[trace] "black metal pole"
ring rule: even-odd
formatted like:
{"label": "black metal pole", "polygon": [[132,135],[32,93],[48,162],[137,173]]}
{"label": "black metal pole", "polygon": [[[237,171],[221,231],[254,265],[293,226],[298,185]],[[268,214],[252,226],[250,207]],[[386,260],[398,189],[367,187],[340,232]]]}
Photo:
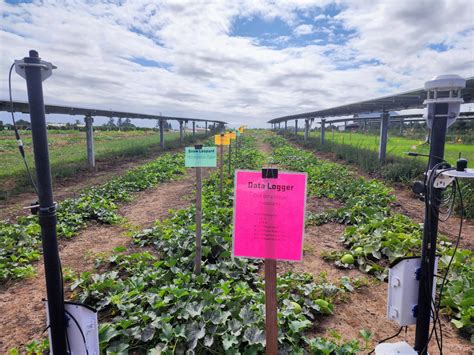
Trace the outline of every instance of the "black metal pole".
{"label": "black metal pole", "polygon": [[28,66],[28,64],[41,64],[38,52],[31,50],[28,57],[24,57],[26,80],[30,114],[37,181],[39,205],[38,217],[41,230],[46,286],[49,317],[49,323],[52,343],[51,348],[55,355],[66,354],[66,334],[64,304],[63,286],[57,241],[56,226],[56,210],[53,199],[51,172],[49,160],[48,143],[42,85],[41,66]]}
{"label": "black metal pole", "polygon": [[[422,249],[419,290],[416,321],[415,350],[422,354],[427,354],[428,346],[432,299],[433,281],[437,239],[438,225],[438,209],[440,204],[442,189],[433,189],[433,193],[430,200],[426,199],[425,208],[425,214]],[[447,127],[447,123],[448,103],[436,103],[432,123],[432,137],[430,145],[430,150],[429,169],[433,169],[435,165],[441,162],[444,156],[444,152]]]}

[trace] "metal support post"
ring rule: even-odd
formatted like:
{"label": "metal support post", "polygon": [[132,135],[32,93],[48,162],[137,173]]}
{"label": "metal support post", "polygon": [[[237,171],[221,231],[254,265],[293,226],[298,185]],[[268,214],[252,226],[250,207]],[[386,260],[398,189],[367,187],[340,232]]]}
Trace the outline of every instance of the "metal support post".
{"label": "metal support post", "polygon": [[305,125],[304,138],[305,142],[308,138],[309,134],[309,120],[307,119],[305,119]]}
{"label": "metal support post", "polygon": [[209,122],[205,121],[205,136],[208,136],[208,123]]}
{"label": "metal support post", "polygon": [[399,133],[401,137],[403,135],[404,127],[404,122],[403,118],[401,119],[400,120],[400,129]]}
{"label": "metal support post", "polygon": [[89,167],[94,168],[95,168],[96,164],[95,159],[94,142],[93,127],[93,119],[94,118],[89,115],[84,118],[85,122],[86,132],[87,156],[87,158]]}
{"label": "metal support post", "polygon": [[324,145],[325,141],[325,127],[326,119],[321,119],[321,127],[320,142],[322,146]]}
{"label": "metal support post", "polygon": [[180,138],[180,142],[183,142],[184,138],[183,129],[183,123],[184,123],[183,121],[179,121]]}
{"label": "metal support post", "polygon": [[381,116],[380,134],[379,149],[379,160],[382,164],[385,163],[386,157],[386,153],[388,137],[388,126],[390,114],[387,112],[383,112]]}
{"label": "metal support post", "polygon": [[165,146],[164,137],[164,120],[162,119],[159,120],[160,139],[160,146],[163,150]]}
{"label": "metal support post", "polygon": [[[439,208],[442,190],[434,188],[430,201],[426,200],[425,214],[423,236],[418,299],[416,323],[415,346],[415,350],[423,355],[427,354],[427,344],[429,337],[430,317],[432,306],[432,296],[434,269],[436,254]],[[443,160],[447,126],[448,103],[436,103],[435,105],[430,148],[429,169],[432,169]]]}
{"label": "metal support post", "polygon": [[285,133],[287,130],[287,121],[283,122],[285,123],[284,125]]}
{"label": "metal support post", "polygon": [[281,122],[279,122],[278,125],[278,130],[281,130]]}
{"label": "metal support post", "polygon": [[298,134],[298,120],[295,120],[295,136],[299,135]]}
{"label": "metal support post", "polygon": [[39,206],[38,215],[41,228],[42,245],[44,262],[49,320],[51,339],[51,350],[56,355],[67,353],[65,316],[64,307],[63,288],[57,240],[56,223],[57,225],[56,208],[53,198],[51,171],[49,157],[47,132],[42,83],[42,67],[38,52],[31,50],[28,57],[24,57],[25,69],[25,74],[30,112],[33,145],[37,178],[37,182]]}
{"label": "metal support post", "polygon": [[192,121],[192,134],[194,138],[195,136],[196,129],[195,126],[195,121]]}

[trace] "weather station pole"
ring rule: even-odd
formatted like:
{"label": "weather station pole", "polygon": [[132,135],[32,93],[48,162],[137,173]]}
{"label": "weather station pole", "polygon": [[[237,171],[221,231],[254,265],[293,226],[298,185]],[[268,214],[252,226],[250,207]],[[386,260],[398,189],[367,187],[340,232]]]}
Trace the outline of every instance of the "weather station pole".
{"label": "weather station pole", "polygon": [[42,81],[52,75],[52,69],[56,68],[50,63],[41,60],[37,51],[30,49],[29,56],[15,62],[15,71],[26,80],[32,133],[33,146],[37,179],[38,201],[38,217],[41,233],[46,283],[46,289],[48,309],[51,346],[51,350],[55,355],[67,353],[63,287],[59,254],[58,249],[56,225],[57,224],[56,205],[53,200],[52,181],[48,147],[48,142],[43,95]]}
{"label": "weather station pole", "polygon": [[[441,202],[442,188],[434,188],[429,200],[425,198],[425,214],[423,234],[418,300],[416,315],[415,349],[419,354],[424,355],[428,353],[429,331],[432,312],[433,294],[433,287],[437,287],[433,281],[435,274],[435,264],[440,202]],[[460,110],[460,105],[463,101],[460,95],[461,89],[465,87],[465,80],[457,75],[441,75],[425,83],[425,89],[428,93],[425,102],[427,106],[427,122],[431,130],[430,152],[428,174],[428,182],[430,174],[435,174],[444,158],[444,152],[447,128],[456,120]],[[449,92],[448,97],[439,93],[443,91]],[[430,186],[425,186],[425,194]]]}

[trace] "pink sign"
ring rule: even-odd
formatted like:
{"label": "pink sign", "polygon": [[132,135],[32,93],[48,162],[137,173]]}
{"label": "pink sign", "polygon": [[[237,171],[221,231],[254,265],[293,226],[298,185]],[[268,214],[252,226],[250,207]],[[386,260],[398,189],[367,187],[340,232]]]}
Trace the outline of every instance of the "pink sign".
{"label": "pink sign", "polygon": [[233,256],[240,257],[300,261],[302,257],[302,251],[306,197],[306,184],[307,178],[306,173],[295,173],[279,172],[277,178],[262,178],[262,172],[237,170],[235,178],[234,222],[233,245]]}

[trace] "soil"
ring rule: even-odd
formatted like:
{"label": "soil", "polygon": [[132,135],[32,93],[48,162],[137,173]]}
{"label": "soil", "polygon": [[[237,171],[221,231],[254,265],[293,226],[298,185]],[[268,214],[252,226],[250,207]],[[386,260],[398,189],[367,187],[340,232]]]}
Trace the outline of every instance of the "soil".
{"label": "soil", "polygon": [[[347,300],[338,302],[335,306],[335,315],[322,317],[314,327],[311,335],[331,337],[331,330],[335,330],[346,340],[359,338],[359,330],[364,329],[369,330],[374,334],[372,346],[378,341],[395,333],[398,328],[394,323],[387,320],[385,314],[386,307],[387,285],[357,270],[338,269],[334,264],[323,259],[320,253],[345,249],[340,240],[345,226],[333,223],[318,226],[312,226],[306,229],[304,245],[304,260],[300,263],[281,262],[277,265],[279,273],[289,270],[312,273],[316,278],[321,272],[325,272],[329,280],[335,282],[343,276],[354,278],[364,277],[370,280],[369,285],[347,294]],[[164,184],[136,195],[134,201],[121,207],[120,214],[129,220],[129,224],[109,226],[92,223],[77,237],[69,241],[60,241],[60,251],[64,266],[76,271],[93,270],[94,256],[98,253],[110,253],[115,246],[128,246],[130,242],[130,229],[150,227],[156,219],[165,218],[171,208],[178,209],[188,206],[193,198],[194,177],[189,170],[183,179]],[[0,352],[5,352],[13,346],[18,346],[41,336],[45,324],[44,307],[41,301],[45,294],[43,264],[38,262],[38,277],[11,284],[8,288],[0,291],[0,311],[2,315],[2,321],[0,325]],[[447,319],[443,318],[444,342],[444,354],[472,354],[474,350],[468,340],[460,337],[457,331]],[[421,219],[419,202],[413,199],[405,190],[394,190],[399,204],[392,206],[397,210],[417,220]],[[342,206],[336,201],[311,197],[307,200],[307,210],[315,213]],[[271,153],[271,147],[260,141],[259,149],[266,154]],[[406,340],[413,345],[414,326],[410,326]],[[78,189],[69,185],[64,191],[64,195],[77,193]],[[438,354],[433,340],[429,350],[431,354]],[[463,243],[473,239],[472,229],[468,229],[469,233]],[[405,335],[401,334],[396,340],[404,340]],[[102,177],[104,181],[113,174]],[[97,183],[91,178],[90,185]],[[17,204],[17,208],[25,204]]]}
{"label": "soil", "polygon": [[[2,321],[0,325],[0,353],[6,353],[8,349],[19,346],[41,336],[46,324],[44,307],[42,300],[45,296],[44,273],[44,265],[40,261],[37,265],[37,276],[7,285],[0,292],[0,314],[2,314]],[[143,229],[152,226],[155,220],[166,218],[170,209],[181,209],[187,207],[193,198],[194,183],[195,179],[190,169],[185,176],[179,180],[161,184],[157,187],[137,194],[134,200],[120,208],[120,214],[129,221],[133,221],[133,228]],[[60,252],[63,268],[68,268],[76,272],[91,271],[94,267],[94,259],[97,254],[109,255],[116,246],[128,246],[130,242],[130,225],[104,225],[96,223],[91,223],[76,237],[68,241],[60,240]]]}
{"label": "soil", "polygon": [[[76,195],[86,188],[104,183],[112,177],[122,174],[132,168],[146,163],[156,159],[158,156],[167,152],[175,152],[183,148],[173,150],[152,152],[145,157],[118,156],[113,159],[96,160],[96,170],[81,170],[69,177],[57,178],[53,183],[55,201],[59,201]],[[37,200],[37,196],[32,192],[27,192],[12,196],[6,200],[0,200],[0,220],[5,219],[13,219],[18,216],[29,214],[29,210],[24,208]]]}
{"label": "soil", "polygon": [[[368,278],[369,286],[364,286],[347,295],[347,300],[341,300],[335,304],[335,310],[333,315],[321,318],[314,328],[310,335],[331,338],[332,331],[336,331],[345,340],[359,339],[362,345],[364,343],[359,334],[360,330],[365,329],[373,333],[373,339],[369,351],[381,340],[395,334],[399,328],[395,323],[386,319],[387,283],[379,281],[361,272],[357,269],[339,269],[331,261],[326,261],[321,257],[321,253],[345,249],[340,239],[345,227],[339,224],[330,223],[323,225],[306,228],[304,244],[304,257],[302,263],[280,263],[278,267],[279,274],[289,270],[311,273],[316,279],[320,273],[324,272],[329,280],[336,283],[343,275],[352,278]],[[472,354],[474,348],[467,339],[461,338],[457,330],[446,317],[442,317],[443,335],[443,353],[448,354]],[[391,342],[406,341],[410,344],[414,344],[415,326],[409,326],[406,338],[404,332]],[[430,343],[429,354],[439,354],[434,338]]]}
{"label": "soil", "polygon": [[[300,272],[307,272],[313,275],[316,279],[320,273],[324,272],[330,281],[337,282],[343,275],[352,278],[367,278],[369,282],[368,286],[364,286],[349,294],[346,301],[340,300],[335,306],[334,315],[322,318],[314,327],[311,335],[332,338],[331,332],[336,331],[345,340],[359,339],[362,345],[364,342],[358,332],[363,329],[371,331],[373,336],[368,353],[379,341],[395,334],[399,328],[395,323],[386,319],[387,284],[361,272],[357,269],[338,269],[334,263],[323,259],[321,253],[344,249],[341,239],[345,226],[333,223],[329,223],[319,226],[306,227],[303,250],[304,257],[301,263],[282,262],[278,264],[278,272],[283,273],[289,270]],[[474,346],[466,339],[461,337],[458,331],[450,322],[448,318],[443,316],[441,320],[443,331],[443,354],[474,354]],[[397,212],[405,214],[417,221],[422,222],[424,206],[422,202],[413,197],[413,193],[405,186],[393,186],[394,194],[397,199],[392,207]],[[311,196],[307,200],[307,210],[314,212],[321,212],[329,208],[336,208],[341,207],[340,203],[333,200]],[[465,223],[463,237],[460,244],[464,247],[472,248],[474,237],[473,223]],[[453,217],[450,224],[440,226],[440,230],[452,239],[457,235],[458,219]],[[403,332],[390,342],[403,341],[414,344],[415,325],[408,327],[407,334]],[[440,354],[433,338],[428,349],[430,354]],[[332,153],[315,153],[318,157],[329,160],[336,160]],[[367,174],[356,169],[359,174],[367,178],[372,178]]]}

